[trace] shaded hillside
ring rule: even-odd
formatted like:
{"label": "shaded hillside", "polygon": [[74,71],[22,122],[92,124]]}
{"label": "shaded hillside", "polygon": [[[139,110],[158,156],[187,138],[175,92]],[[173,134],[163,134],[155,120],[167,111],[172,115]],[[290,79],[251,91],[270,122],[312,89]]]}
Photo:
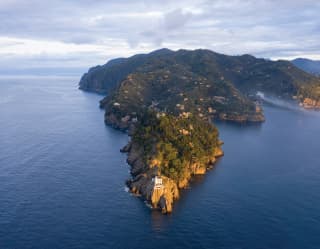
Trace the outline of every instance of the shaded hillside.
{"label": "shaded hillside", "polygon": [[307,72],[316,75],[320,75],[320,61],[313,60],[301,58],[297,58],[297,59],[292,60],[292,62],[294,65]]}
{"label": "shaded hillside", "polygon": [[79,88],[83,90],[88,91],[102,93],[107,93],[112,90],[129,74],[133,72],[140,66],[144,64],[152,57],[156,57],[160,54],[172,53],[171,51],[166,49],[162,49],[149,54],[140,54],[127,58],[119,58],[111,60],[104,65],[90,68],[88,72],[83,75],[79,83]]}

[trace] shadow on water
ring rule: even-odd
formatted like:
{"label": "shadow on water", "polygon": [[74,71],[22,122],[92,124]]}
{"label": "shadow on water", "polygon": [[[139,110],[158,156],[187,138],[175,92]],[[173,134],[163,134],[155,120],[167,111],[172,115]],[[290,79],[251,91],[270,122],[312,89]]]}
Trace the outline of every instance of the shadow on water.
{"label": "shadow on water", "polygon": [[194,175],[190,180],[188,187],[184,189],[180,189],[180,195],[179,200],[177,200],[174,204],[173,211],[173,215],[184,209],[188,198],[192,195],[191,191],[196,193],[197,189],[198,189],[202,187],[205,182],[206,182],[207,178],[212,177],[216,170],[219,166],[223,160],[223,157],[219,157],[211,169],[210,167],[205,174],[199,175]]}
{"label": "shadow on water", "polygon": [[215,163],[216,164],[212,165],[212,168],[209,168],[207,172],[205,174],[201,175],[197,175],[193,176],[190,182],[190,184],[188,188],[186,190],[190,189],[194,189],[202,185],[205,181],[208,176],[215,173],[215,171],[223,159],[223,157],[219,157]]}
{"label": "shadow on water", "polygon": [[172,219],[173,214],[167,214],[165,215],[160,212],[158,211],[160,210],[151,210],[151,222],[152,230],[157,233],[162,233],[160,232],[166,231],[167,227],[168,227],[169,223]]}

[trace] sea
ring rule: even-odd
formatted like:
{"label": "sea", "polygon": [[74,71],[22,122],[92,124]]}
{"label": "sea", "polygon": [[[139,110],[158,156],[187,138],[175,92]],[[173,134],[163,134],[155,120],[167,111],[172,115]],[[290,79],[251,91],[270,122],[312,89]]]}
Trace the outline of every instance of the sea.
{"label": "sea", "polygon": [[166,215],[151,209],[141,200],[126,191],[125,182],[130,176],[125,154],[118,152],[128,141],[128,135],[104,125],[104,112],[99,107],[99,102],[104,96],[78,90],[79,76],[72,77],[50,76],[0,77],[0,249],[171,249],[205,248],[222,249],[320,249],[320,112],[306,111],[292,105],[264,104],[266,122],[259,125],[236,125],[231,123],[217,122],[225,154],[208,174],[193,179],[188,189],[182,191],[180,200],[176,202],[172,214]]}

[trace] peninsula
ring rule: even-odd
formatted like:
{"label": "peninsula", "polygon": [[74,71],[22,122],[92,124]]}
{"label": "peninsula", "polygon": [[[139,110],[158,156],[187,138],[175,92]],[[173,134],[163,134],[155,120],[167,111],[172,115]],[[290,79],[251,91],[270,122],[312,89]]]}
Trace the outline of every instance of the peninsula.
{"label": "peninsula", "polygon": [[297,103],[307,108],[320,108],[320,79],[298,68],[288,61],[273,61],[256,58],[250,55],[234,56],[229,56],[202,49],[192,51],[186,50],[172,51],[168,49],[162,49],[146,54],[140,54],[127,58],[120,58],[112,60],[104,65],[91,68],[81,79],[79,86],[81,90],[103,93],[107,96],[101,100],[100,105],[105,111],[105,123],[117,129],[128,131],[131,141],[120,151],[128,153],[127,161],[131,168],[132,178],[127,181],[127,185],[132,193],[140,196],[155,208],[159,209],[164,213],[171,212],[174,201],[179,198],[179,189],[186,187],[193,175],[203,174],[216,162],[217,158],[223,155],[217,129],[211,121],[217,119],[243,123],[252,122],[260,123],[265,120],[262,109],[256,96],[257,91],[285,99],[295,99]]}

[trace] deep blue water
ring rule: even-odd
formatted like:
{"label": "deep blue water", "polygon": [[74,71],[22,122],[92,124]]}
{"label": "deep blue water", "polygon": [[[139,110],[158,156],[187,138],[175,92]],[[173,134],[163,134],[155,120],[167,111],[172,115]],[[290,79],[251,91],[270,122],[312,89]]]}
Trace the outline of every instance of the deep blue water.
{"label": "deep blue water", "polygon": [[211,172],[203,177],[197,177],[189,190],[184,191],[181,199],[176,205],[172,215],[164,216],[147,208],[142,201],[124,191],[124,182],[129,176],[125,155],[119,153],[119,149],[127,142],[128,136],[103,125],[103,112],[97,107],[101,96],[76,90],[78,78],[13,78],[0,80],[0,249],[37,249],[80,248],[93,249],[108,248],[112,249],[179,248],[272,249],[320,249],[320,114],[265,106],[266,122],[260,126],[240,126],[223,123],[218,124],[224,144],[225,155]]}

